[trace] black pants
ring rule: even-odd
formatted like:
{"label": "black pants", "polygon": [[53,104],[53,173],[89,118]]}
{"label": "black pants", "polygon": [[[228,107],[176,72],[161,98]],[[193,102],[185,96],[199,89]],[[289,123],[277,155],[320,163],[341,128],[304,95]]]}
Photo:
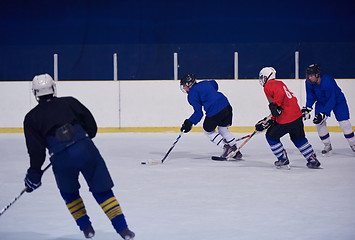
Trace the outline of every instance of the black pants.
{"label": "black pants", "polygon": [[226,127],[230,126],[232,123],[232,118],[233,116],[232,109],[231,105],[229,105],[226,107],[218,113],[211,117],[207,117],[206,115],[203,125],[203,129],[208,132],[211,132],[215,130],[217,126]]}
{"label": "black pants", "polygon": [[302,116],[294,121],[286,124],[280,124],[276,123],[274,124],[268,129],[266,135],[267,133],[268,138],[274,141],[278,141],[281,137],[289,133],[291,140],[299,140],[305,138],[304,125],[302,120]]}

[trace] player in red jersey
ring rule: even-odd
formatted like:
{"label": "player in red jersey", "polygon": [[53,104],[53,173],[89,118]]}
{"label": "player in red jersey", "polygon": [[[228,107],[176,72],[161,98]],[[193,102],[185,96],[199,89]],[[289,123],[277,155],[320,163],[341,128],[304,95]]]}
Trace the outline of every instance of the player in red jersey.
{"label": "player in red jersey", "polygon": [[302,119],[302,114],[296,98],[293,94],[282,81],[275,80],[276,76],[276,70],[272,67],[264,67],[259,74],[259,82],[264,87],[264,91],[269,103],[269,108],[272,115],[272,119],[265,123],[263,123],[266,118],[258,122],[255,126],[257,131],[262,131],[267,129],[266,138],[270,146],[272,151],[278,160],[274,163],[278,167],[289,164],[289,160],[286,152],[279,138],[289,133],[291,140],[307,160],[307,167],[312,168],[318,168],[320,164],[312,147],[305,136],[304,127]]}

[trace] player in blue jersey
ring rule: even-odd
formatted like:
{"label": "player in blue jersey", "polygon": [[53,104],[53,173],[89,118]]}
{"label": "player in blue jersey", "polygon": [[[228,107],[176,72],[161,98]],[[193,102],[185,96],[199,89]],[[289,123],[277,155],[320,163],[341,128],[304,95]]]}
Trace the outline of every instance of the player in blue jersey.
{"label": "player in blue jersey", "polygon": [[55,83],[49,74],[43,74],[34,77],[32,84],[33,92],[39,104],[26,114],[24,121],[24,131],[27,149],[30,157],[30,167],[27,171],[25,181],[26,191],[31,192],[41,186],[41,179],[43,172],[41,168],[45,160],[46,152],[46,148],[48,149],[57,185],[69,211],[75,220],[78,226],[83,232],[86,238],[92,238],[95,233],[86,211],[84,203],[79,193],[79,172],[83,175],[95,199],[110,220],[113,226],[123,239],[133,239],[135,234],[127,228],[127,224],[119,203],[114,195],[112,190],[113,182],[103,159],[98,150],[91,139],[94,138],[97,132],[97,126],[94,118],[89,110],[75,98],[71,97],[56,97],[56,92]]}
{"label": "player in blue jersey", "polygon": [[[222,158],[228,158],[238,148],[234,137],[230,132],[228,128],[232,123],[232,108],[226,96],[219,92],[217,82],[213,80],[196,82],[196,77],[192,74],[187,74],[180,80],[180,86],[182,91],[188,94],[187,98],[189,103],[194,108],[194,113],[182,123],[181,131],[186,133],[190,131],[193,125],[198,124],[204,115],[202,108],[203,108],[206,114],[203,124],[203,131],[211,141],[221,148],[223,149]],[[242,158],[242,154],[238,151],[234,158],[238,159]],[[218,133],[216,130],[218,127]]]}
{"label": "player in blue jersey", "polygon": [[332,110],[352,150],[355,152],[355,141],[354,134],[350,120],[350,114],[346,99],[343,93],[333,78],[327,75],[321,74],[321,67],[317,64],[310,64],[306,70],[306,91],[307,95],[306,100],[306,106],[302,110],[303,116],[305,120],[310,118],[310,113],[314,104],[315,104],[315,116],[313,120],[320,138],[326,147],[322,150],[322,154],[326,154],[332,150],[329,132],[326,123],[327,118],[331,116]]}

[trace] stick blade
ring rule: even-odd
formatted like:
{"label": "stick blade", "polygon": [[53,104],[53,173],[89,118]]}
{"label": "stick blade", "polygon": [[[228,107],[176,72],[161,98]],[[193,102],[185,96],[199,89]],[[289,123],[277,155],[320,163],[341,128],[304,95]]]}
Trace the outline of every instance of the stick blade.
{"label": "stick blade", "polygon": [[162,164],[162,161],[161,160],[157,160],[149,159],[145,161],[140,162],[142,163],[140,164],[147,165],[151,165]]}
{"label": "stick blade", "polygon": [[211,159],[215,161],[224,161],[229,160],[227,158],[218,156],[212,156]]}

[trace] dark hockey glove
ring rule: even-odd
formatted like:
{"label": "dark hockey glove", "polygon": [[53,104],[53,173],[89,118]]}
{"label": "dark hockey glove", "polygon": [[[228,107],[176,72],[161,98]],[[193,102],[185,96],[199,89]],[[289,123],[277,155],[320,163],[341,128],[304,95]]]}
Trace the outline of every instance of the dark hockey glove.
{"label": "dark hockey glove", "polygon": [[182,125],[181,130],[180,128],[181,132],[185,132],[185,133],[189,132],[192,128],[193,123],[188,119],[186,119]]}
{"label": "dark hockey glove", "polygon": [[269,108],[273,117],[277,117],[281,115],[283,109],[281,107],[274,103],[270,103],[269,106]]}
{"label": "dark hockey glove", "polygon": [[41,186],[41,179],[43,172],[42,170],[38,170],[30,168],[27,171],[27,172],[26,176],[24,180],[25,182],[25,186],[27,187],[26,192],[31,192]]}
{"label": "dark hockey glove", "polygon": [[312,110],[312,108],[308,107],[304,107],[301,109],[302,115],[303,120],[307,120],[310,119],[311,116],[310,113]]}
{"label": "dark hockey glove", "polygon": [[326,114],[321,112],[322,113],[319,113],[314,117],[313,122],[315,124],[321,124],[325,122],[327,118]]}
{"label": "dark hockey glove", "polygon": [[269,128],[271,125],[275,123],[275,121],[271,119],[270,119],[267,121],[266,122],[267,118],[266,116],[265,118],[261,120],[255,125],[256,131],[260,131],[260,132],[265,130]]}

